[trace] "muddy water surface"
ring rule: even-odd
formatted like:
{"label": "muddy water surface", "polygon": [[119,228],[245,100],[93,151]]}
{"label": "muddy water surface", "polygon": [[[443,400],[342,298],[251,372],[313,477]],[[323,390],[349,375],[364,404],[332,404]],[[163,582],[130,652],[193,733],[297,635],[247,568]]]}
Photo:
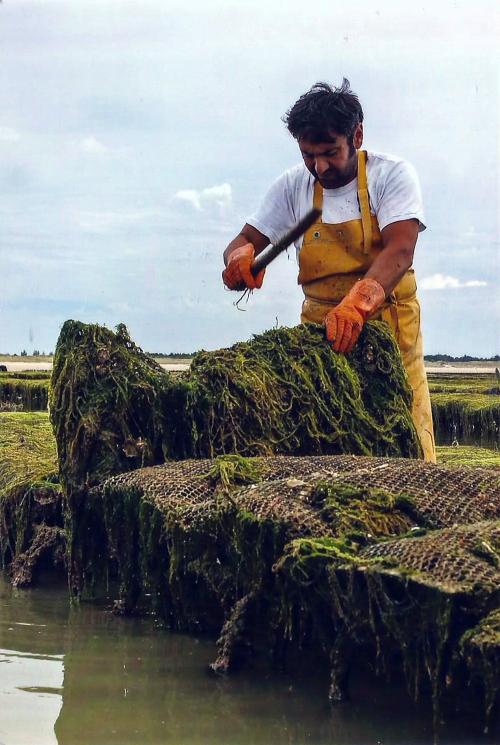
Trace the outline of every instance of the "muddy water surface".
{"label": "muddy water surface", "polygon": [[[0,572],[0,745],[409,745],[433,743],[428,712],[413,708],[398,691],[359,683],[354,692],[354,702],[331,709],[325,699],[326,681],[310,674],[298,679],[276,674],[265,676],[248,671],[224,680],[210,678],[204,671],[216,653],[211,641],[171,633],[159,627],[152,619],[126,619],[114,617],[106,608],[86,605],[70,609],[64,584],[50,584],[33,590],[13,590]],[[446,731],[439,742],[471,745],[478,742],[477,737],[465,734],[464,726],[455,724],[455,731]]]}

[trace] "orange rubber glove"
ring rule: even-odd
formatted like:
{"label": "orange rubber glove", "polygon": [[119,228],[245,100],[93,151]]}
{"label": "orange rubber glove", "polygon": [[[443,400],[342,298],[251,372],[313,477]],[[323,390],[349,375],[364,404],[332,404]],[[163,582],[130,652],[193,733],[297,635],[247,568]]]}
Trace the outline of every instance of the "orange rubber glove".
{"label": "orange rubber glove", "polygon": [[338,305],[328,312],[325,318],[326,337],[336,352],[346,353],[351,351],[357,341],[363,326],[368,317],[377,311],[385,300],[385,290],[379,282],[371,278],[365,278],[356,282],[349,292]]}
{"label": "orange rubber glove", "polygon": [[252,243],[248,243],[233,250],[230,254],[228,259],[228,263],[222,274],[222,278],[225,285],[231,290],[260,289],[262,285],[265,272],[264,268],[254,277],[250,269],[255,257],[255,250]]}

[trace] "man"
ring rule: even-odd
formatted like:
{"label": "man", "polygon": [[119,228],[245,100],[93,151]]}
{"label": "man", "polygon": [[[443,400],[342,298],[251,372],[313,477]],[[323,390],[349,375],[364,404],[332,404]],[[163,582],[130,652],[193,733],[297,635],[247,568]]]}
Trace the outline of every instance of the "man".
{"label": "man", "polygon": [[298,281],[304,290],[301,322],[324,323],[328,340],[336,352],[350,353],[367,318],[382,318],[389,323],[396,337],[413,392],[412,416],[422,445],[425,461],[436,462],[429,392],[424,368],[419,306],[414,273],[411,267],[418,233],[425,229],[418,177],[410,164],[394,156],[363,151],[363,112],[357,96],[351,91],[349,81],[344,79],[341,88],[333,88],[325,83],[317,83],[294,104],[284,117],[288,130],[297,141],[304,162],[287,171],[274,182],[260,207],[225,250],[223,282],[231,290],[257,289],[262,286],[265,269],[254,278],[250,268],[255,257],[271,242],[275,242],[314,206],[322,208],[322,221],[312,226],[297,244],[299,267]]}

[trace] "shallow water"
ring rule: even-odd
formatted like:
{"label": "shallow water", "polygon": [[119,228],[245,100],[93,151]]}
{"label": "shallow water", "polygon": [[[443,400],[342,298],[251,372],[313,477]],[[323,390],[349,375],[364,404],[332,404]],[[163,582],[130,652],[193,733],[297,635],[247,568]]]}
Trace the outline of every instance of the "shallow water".
{"label": "shallow water", "polygon": [[[357,682],[352,703],[331,708],[326,701],[326,680],[310,674],[297,678],[284,675],[264,675],[246,670],[225,680],[207,676],[205,667],[216,657],[213,642],[168,632],[150,619],[126,619],[113,616],[106,608],[86,605],[70,609],[65,584],[46,584],[40,589],[14,590],[0,573],[0,745],[327,745],[422,745],[433,742],[429,713],[410,704],[399,691]],[[448,729],[439,740],[444,745],[474,745],[479,736],[467,735],[463,724],[455,723],[455,731]]]}

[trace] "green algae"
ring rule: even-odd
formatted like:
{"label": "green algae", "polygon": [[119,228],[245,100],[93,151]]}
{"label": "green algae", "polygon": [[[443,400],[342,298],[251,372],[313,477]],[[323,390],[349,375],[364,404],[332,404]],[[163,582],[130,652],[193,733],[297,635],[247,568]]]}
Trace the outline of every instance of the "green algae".
{"label": "green algae", "polygon": [[56,445],[47,414],[42,412],[16,413],[2,412],[0,416],[0,563],[3,568],[10,567],[13,583],[21,587],[30,583],[39,565],[48,558],[57,564],[62,564],[64,551],[63,518],[63,504],[61,488],[58,482]]}
{"label": "green algae", "polygon": [[482,445],[498,449],[500,445],[500,398],[496,377],[492,370],[492,374],[438,374],[429,374],[428,377],[436,439],[439,444]]}
{"label": "green algae", "polygon": [[452,411],[454,405],[457,411],[463,410],[464,415],[471,415],[477,412],[493,412],[498,414],[500,410],[500,398],[484,393],[459,393],[455,394],[447,392],[442,393],[436,393],[432,394],[432,401],[437,409],[448,408]]}
{"label": "green algae", "polygon": [[492,396],[482,395],[456,398],[451,394],[434,394],[431,400],[433,419],[437,441],[442,444],[473,444],[498,448],[500,444],[500,401],[492,401]]}
{"label": "green algae", "polygon": [[420,520],[421,527],[426,527],[426,521],[418,511],[411,497],[401,494],[394,495],[379,489],[355,486],[348,483],[337,483],[319,482],[309,498],[310,503],[319,509],[321,519],[328,523],[340,537],[350,537],[356,541],[367,542],[375,536],[389,536],[404,533],[415,526],[415,520]]}
{"label": "green algae", "polygon": [[[194,447],[185,451],[183,457],[212,457],[221,453],[235,452],[246,456],[276,453],[305,454],[343,452],[420,456],[419,447],[414,439],[408,415],[411,397],[401,364],[389,330],[384,324],[374,322],[366,327],[360,343],[350,356],[336,355],[324,341],[324,328],[312,325],[270,330],[246,343],[237,344],[229,350],[199,354],[194,358],[189,374],[192,385],[187,390],[185,411],[187,419],[196,435]],[[378,349],[374,361],[372,349]]]}
{"label": "green algae", "polygon": [[0,494],[8,494],[29,483],[53,482],[58,472],[57,454],[55,441],[47,414],[40,412],[27,413],[21,412],[0,412]]}
{"label": "green algae", "polygon": [[[409,693],[417,701],[426,691],[431,694],[436,729],[444,710],[468,687],[470,697],[482,698],[485,728],[490,726],[500,686],[495,675],[498,671],[500,640],[497,611],[486,619],[482,618],[492,604],[498,605],[498,593],[484,593],[479,582],[466,603],[463,590],[452,589],[442,582],[429,582],[426,574],[391,556],[366,555],[354,541],[324,538],[298,539],[288,544],[275,569],[282,581],[282,601],[285,607],[290,637],[302,635],[304,627],[316,638],[332,661],[330,697],[334,700],[344,700],[348,695],[348,681],[352,656],[361,654],[371,661],[381,677],[394,676],[399,670],[403,671]],[[491,554],[483,550],[485,541],[481,541],[481,553],[476,545],[471,552],[491,563]],[[406,538],[410,541],[419,540],[410,534]],[[479,630],[484,630],[484,637],[479,636]],[[375,552],[377,544],[376,540],[372,545]]]}
{"label": "green algae", "polygon": [[43,411],[47,410],[50,377],[50,373],[45,371],[28,371],[14,373],[4,372],[0,372],[0,412],[3,410],[16,409],[22,411]]}
{"label": "green algae", "polygon": [[246,484],[257,483],[262,478],[262,469],[258,458],[250,458],[235,454],[229,454],[216,457],[213,461],[207,475],[216,483],[220,484],[222,490],[227,491],[233,486],[240,484]]}
{"label": "green algae", "polygon": [[436,450],[438,463],[447,466],[466,466],[488,468],[500,469],[500,450],[497,449],[483,448],[472,445],[458,445],[454,446],[437,446]]}
{"label": "green algae", "polygon": [[237,453],[244,456],[284,453],[314,454],[349,452],[363,454],[421,457],[420,445],[410,416],[411,394],[391,332],[383,322],[367,323],[360,342],[350,356],[338,355],[326,344],[322,327],[312,325],[274,329],[228,349],[196,354],[189,371],[179,376],[170,376],[132,342],[124,326],[118,327],[116,334],[103,327],[68,321],[63,326],[55,353],[50,400],[51,417],[58,445],[61,477],[68,490],[81,488],[83,484],[96,484],[107,476],[167,460]]}
{"label": "green algae", "polygon": [[[260,520],[248,511],[239,509],[230,498],[221,501],[214,489],[214,501],[210,509],[191,510],[185,500],[181,500],[178,507],[161,512],[136,488],[120,488],[110,483],[93,492],[94,500],[101,496],[105,542],[100,535],[97,542],[110,562],[105,572],[117,572],[120,589],[116,605],[120,612],[129,613],[145,605],[158,613],[174,630],[219,633],[226,616],[240,597],[262,591],[262,587],[271,582],[273,559],[285,545],[285,530],[269,520]],[[87,568],[91,573],[94,562],[88,562]],[[91,577],[92,587],[96,588],[95,577]],[[102,560],[94,566],[104,566]]]}
{"label": "green algae", "polygon": [[500,609],[497,608],[484,618],[480,620],[478,624],[464,633],[460,641],[461,660],[465,661],[469,677],[479,687],[482,692],[486,714],[485,718],[486,724],[485,730],[488,731],[489,725],[500,705],[500,682],[498,672],[500,668]]}
{"label": "green algae", "polygon": [[7,378],[5,379],[13,378],[23,380],[45,380],[50,381],[51,375],[51,370],[21,370],[23,371],[0,372],[0,378]]}
{"label": "green algae", "polygon": [[427,374],[429,388],[431,395],[440,393],[461,394],[467,395],[474,394],[487,394],[498,385],[493,370],[491,374],[479,373],[474,374],[460,373],[433,373],[430,370]]}
{"label": "green algae", "polygon": [[87,483],[97,483],[111,474],[165,460],[162,450],[161,433],[164,423],[158,402],[170,381],[159,365],[141,351],[130,339],[124,326],[118,326],[116,334],[100,326],[66,322],[63,327],[54,358],[50,399],[50,414],[58,444],[60,474],[67,491],[80,488]]}

